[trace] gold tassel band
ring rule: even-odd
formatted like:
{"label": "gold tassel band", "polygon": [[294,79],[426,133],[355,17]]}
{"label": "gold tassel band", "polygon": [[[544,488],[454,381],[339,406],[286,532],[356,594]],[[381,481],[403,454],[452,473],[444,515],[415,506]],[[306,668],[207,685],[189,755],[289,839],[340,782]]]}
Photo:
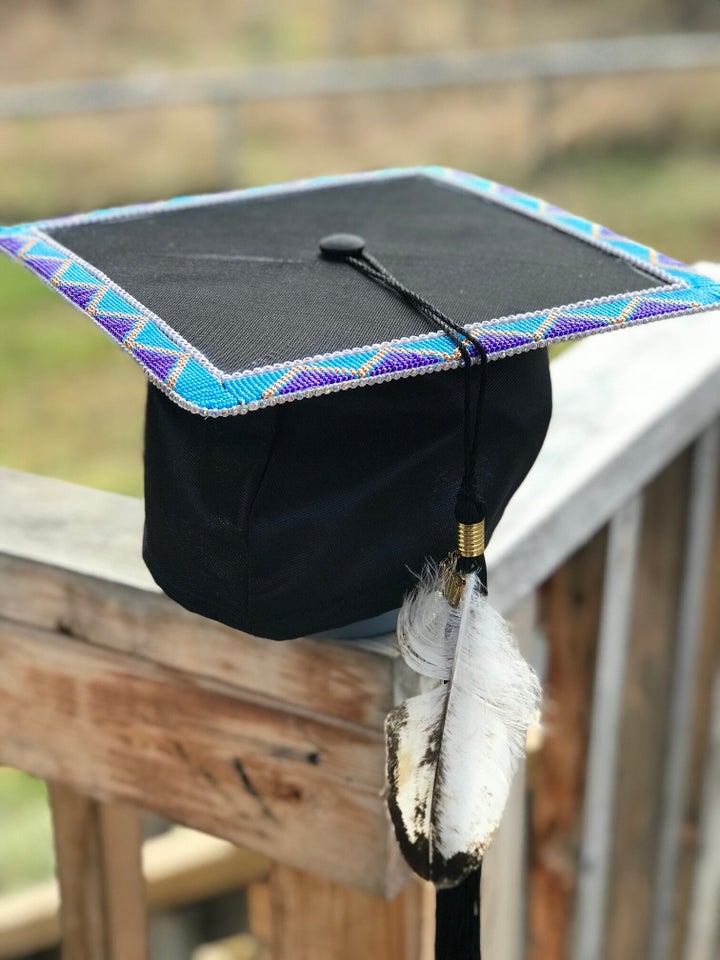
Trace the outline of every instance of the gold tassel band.
{"label": "gold tassel band", "polygon": [[483,555],[485,547],[485,527],[484,520],[474,524],[466,524],[458,523],[458,550],[450,554],[440,566],[440,578],[442,585],[442,591],[449,604],[455,609],[459,606],[466,584],[466,576],[457,570],[457,562],[459,557],[468,558],[476,558]]}
{"label": "gold tassel band", "polygon": [[484,553],[485,547],[485,525],[484,520],[478,523],[470,524],[458,523],[458,546],[459,554],[464,557],[469,558],[479,557]]}

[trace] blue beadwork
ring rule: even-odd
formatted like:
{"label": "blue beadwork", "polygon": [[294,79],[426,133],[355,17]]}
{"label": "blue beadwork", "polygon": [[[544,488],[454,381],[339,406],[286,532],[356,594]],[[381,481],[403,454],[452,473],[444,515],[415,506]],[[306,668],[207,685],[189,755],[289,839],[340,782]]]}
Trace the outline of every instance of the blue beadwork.
{"label": "blue beadwork", "polygon": [[459,187],[541,220],[635,263],[662,282],[662,286],[497,320],[467,327],[484,344],[489,360],[608,329],[618,329],[664,317],[682,315],[720,307],[720,285],[675,260],[538,199],[480,177],[439,167],[379,171],[347,177],[327,177],[223,194],[179,198],[0,229],[0,249],[23,264],[91,318],[139,362],[148,377],[184,407],[208,416],[241,413],[293,399],[408,375],[447,369],[461,362],[453,342],[441,334],[430,334],[373,345],[361,345],[341,352],[228,375],[216,368],[167,324],[92,267],[45,234],[45,230],[65,225],[136,216],[178,207],[221,203],[262,195],[272,195],[369,180],[384,180],[410,174],[423,176]]}

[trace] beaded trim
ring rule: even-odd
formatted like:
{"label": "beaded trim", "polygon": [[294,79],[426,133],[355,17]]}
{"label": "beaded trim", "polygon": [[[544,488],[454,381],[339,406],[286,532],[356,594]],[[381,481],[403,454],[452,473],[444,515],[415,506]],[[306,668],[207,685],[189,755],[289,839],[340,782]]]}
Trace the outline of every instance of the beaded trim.
{"label": "beaded trim", "polygon": [[135,205],[0,229],[0,249],[20,262],[87,315],[139,362],[148,378],[184,408],[208,417],[238,414],[297,399],[457,367],[462,362],[454,343],[441,333],[431,333],[230,373],[220,370],[160,318],[92,266],[47,235],[48,229],[84,223],[135,218],[169,209],[227,203],[236,200],[409,175],[422,176],[462,189],[558,228],[627,261],[665,282],[658,286],[507,317],[467,327],[483,344],[490,360],[601,332],[720,307],[720,285],[681,263],[550,204],[478,176],[438,167],[423,167],[299,181],[281,185]]}

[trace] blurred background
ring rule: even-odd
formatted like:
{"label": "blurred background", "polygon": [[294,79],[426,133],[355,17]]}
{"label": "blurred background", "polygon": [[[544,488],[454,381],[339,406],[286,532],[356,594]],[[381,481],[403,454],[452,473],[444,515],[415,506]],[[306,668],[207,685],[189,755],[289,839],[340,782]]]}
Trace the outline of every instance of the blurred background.
{"label": "blurred background", "polygon": [[[715,0],[501,0],[490,6],[467,0],[264,0],[187,4],[171,0],[0,0],[0,223],[10,223],[124,203],[323,174],[429,162],[463,168],[536,194],[683,260],[720,260],[720,109],[720,4]],[[133,495],[141,494],[142,376],[113,345],[22,269],[3,259],[0,269],[0,463]],[[52,873],[50,830],[43,785],[19,774],[0,769],[0,895]]]}

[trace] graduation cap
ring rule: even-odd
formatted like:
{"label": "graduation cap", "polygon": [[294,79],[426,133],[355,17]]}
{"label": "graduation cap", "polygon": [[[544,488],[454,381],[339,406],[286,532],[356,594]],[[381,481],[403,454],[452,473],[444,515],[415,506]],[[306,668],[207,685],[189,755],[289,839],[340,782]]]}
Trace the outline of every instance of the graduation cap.
{"label": "graduation cap", "polygon": [[720,286],[676,261],[548,204],[476,176],[439,168],[418,168],[330,178],[120,208],[0,230],[0,246],[85,313],[141,365],[148,378],[145,453],[145,562],[164,592],[190,610],[259,636],[281,640],[373,618],[402,604],[397,635],[405,661],[437,685],[395,708],[387,722],[389,807],[402,850],[415,871],[444,888],[471,878],[499,821],[527,728],[539,704],[539,683],[486,599],[485,544],[541,447],[552,408],[547,345],[720,305]]}

